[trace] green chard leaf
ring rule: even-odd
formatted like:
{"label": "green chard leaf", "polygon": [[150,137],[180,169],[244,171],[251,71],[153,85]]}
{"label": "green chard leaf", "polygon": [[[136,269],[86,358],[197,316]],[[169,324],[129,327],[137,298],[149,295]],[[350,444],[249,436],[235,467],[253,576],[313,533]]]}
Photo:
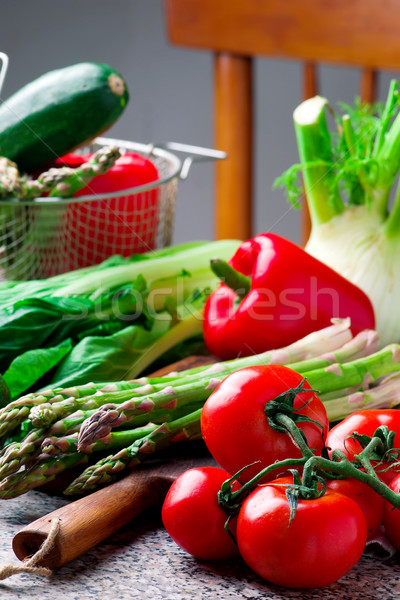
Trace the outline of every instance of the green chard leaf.
{"label": "green chard leaf", "polygon": [[60,387],[65,387],[72,384],[76,385],[86,383],[90,381],[94,382],[111,381],[124,379],[134,363],[155,342],[163,335],[164,330],[160,328],[157,332],[149,331],[139,325],[132,325],[110,336],[89,336],[80,341],[60,365],[53,376],[53,385]]}
{"label": "green chard leaf", "polygon": [[15,398],[28,390],[47,373],[53,369],[72,349],[72,342],[68,338],[55,347],[33,349],[21,354],[14,359],[4,374],[3,379],[9,390],[11,398]]}

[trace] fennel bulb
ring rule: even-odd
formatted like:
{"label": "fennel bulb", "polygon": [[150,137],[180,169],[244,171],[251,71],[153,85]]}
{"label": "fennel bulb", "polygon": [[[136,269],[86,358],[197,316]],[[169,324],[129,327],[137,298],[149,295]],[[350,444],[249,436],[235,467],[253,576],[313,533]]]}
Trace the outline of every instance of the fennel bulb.
{"label": "fennel bulb", "polygon": [[295,110],[293,116],[300,162],[289,169],[275,182],[275,186],[285,186],[290,200],[297,206],[303,191],[297,176],[301,173],[311,220],[311,234],[305,248],[311,254],[331,267],[358,286],[369,296],[374,308],[380,346],[400,341],[400,186],[398,186],[391,210],[388,206],[392,190],[400,170],[400,98],[397,81],[391,81],[386,105],[373,107],[357,102],[354,108],[346,106],[346,113],[341,116],[335,115],[334,132],[329,131],[327,115],[332,111],[327,99],[317,96],[301,103]]}
{"label": "fennel bulb", "polygon": [[323,261],[362,289],[370,298],[374,309],[380,346],[400,340],[400,238],[390,238],[386,236],[384,227],[365,205],[346,208],[344,212],[313,228],[305,249],[311,254]]}

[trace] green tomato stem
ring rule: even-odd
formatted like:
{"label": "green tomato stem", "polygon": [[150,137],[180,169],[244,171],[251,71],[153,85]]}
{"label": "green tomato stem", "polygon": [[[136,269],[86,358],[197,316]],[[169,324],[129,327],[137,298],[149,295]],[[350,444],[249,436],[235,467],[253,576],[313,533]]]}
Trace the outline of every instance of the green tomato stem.
{"label": "green tomato stem", "polygon": [[[309,479],[311,472],[320,471],[337,474],[344,478],[353,478],[359,480],[368,485],[373,489],[381,496],[396,508],[400,509],[400,495],[393,491],[383,482],[378,478],[369,462],[368,472],[360,470],[356,467],[344,456],[339,463],[326,458],[314,456],[304,464],[303,478]],[[367,454],[362,460],[367,465]]]}
{"label": "green tomato stem", "polygon": [[363,470],[352,464],[342,452],[334,451],[332,458],[326,458],[322,456],[315,456],[311,451],[293,420],[286,415],[280,414],[275,418],[286,429],[288,434],[303,453],[303,457],[298,459],[287,459],[273,463],[262,470],[237,491],[231,493],[229,504],[236,509],[240,504],[263,479],[275,471],[283,472],[293,468],[304,467],[302,480],[305,487],[310,488],[314,475],[317,471],[330,479],[333,473],[343,478],[352,478],[357,479],[367,484],[396,508],[400,509],[400,495],[391,490],[386,484],[379,479],[371,464],[370,457],[377,449],[382,449],[382,440],[377,437],[372,437],[370,442],[359,454],[354,456],[354,460],[362,466]]}
{"label": "green tomato stem", "polygon": [[301,432],[299,428],[292,418],[287,415],[283,414],[278,414],[275,418],[276,422],[280,425],[284,427],[294,443],[299,449],[302,453],[304,458],[307,459],[311,458],[313,454]]}

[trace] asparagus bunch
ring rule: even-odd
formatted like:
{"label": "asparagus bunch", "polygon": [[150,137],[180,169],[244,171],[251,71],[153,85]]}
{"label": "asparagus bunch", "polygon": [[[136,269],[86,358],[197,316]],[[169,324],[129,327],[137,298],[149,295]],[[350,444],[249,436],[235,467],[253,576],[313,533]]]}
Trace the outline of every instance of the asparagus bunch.
{"label": "asparagus bunch", "polygon": [[4,157],[0,157],[0,198],[32,199],[47,194],[51,197],[70,197],[80,189],[84,187],[96,176],[106,173],[115,163],[120,156],[120,150],[115,146],[100,148],[89,160],[76,168],[63,167],[57,168],[52,168],[41,174],[34,180],[25,175],[21,175],[16,164]]}
{"label": "asparagus bunch", "polygon": [[[335,321],[330,327],[313,333],[285,348],[269,351],[255,356],[228,361],[210,366],[205,365],[179,372],[173,372],[162,378],[151,378],[142,377],[131,380],[96,384],[92,383],[61,389],[50,389],[36,393],[27,394],[13,401],[0,410],[0,438],[5,436],[27,419],[36,427],[48,426],[53,422],[78,410],[87,410],[111,402],[128,400],[133,396],[132,389],[141,396],[160,390],[164,386],[178,380],[186,382],[188,377],[203,373],[224,376],[239,368],[254,364],[293,364],[319,356],[328,364],[341,360],[339,355],[328,354],[338,351],[353,352],[351,356],[355,357],[354,352],[370,353],[376,349],[376,332],[364,332],[356,338],[352,338],[349,319]],[[117,392],[129,391],[127,395],[117,395]]]}
{"label": "asparagus bunch", "polygon": [[[331,420],[338,420],[353,411],[372,406],[390,406],[400,403],[399,383],[400,376],[393,374],[400,370],[400,346],[392,345],[378,351],[376,332],[366,331],[352,338],[349,321],[342,320],[285,348],[179,372],[172,372],[164,377],[144,377],[135,380],[51,390],[25,396],[11,403],[0,411],[0,430],[3,435],[3,449],[0,453],[0,498],[13,498],[52,479],[61,471],[80,464],[84,470],[65,492],[68,496],[86,493],[110,482],[147,457],[173,443],[200,437],[200,414],[203,404],[221,380],[230,373],[247,366],[262,364],[287,364],[306,377],[313,388],[319,390]],[[381,384],[375,385],[381,376],[389,376]]]}
{"label": "asparagus bunch", "polygon": [[[272,364],[267,361],[260,362],[260,355],[254,355],[223,363],[220,363],[196,374],[188,375],[160,389],[160,385],[149,386],[149,391],[145,398],[133,398],[121,404],[111,403],[104,404],[84,422],[80,430],[78,442],[78,450],[84,450],[92,445],[94,441],[101,439],[106,440],[113,428],[129,424],[133,419],[137,419],[145,411],[148,419],[152,420],[152,412],[166,406],[181,407],[188,403],[197,402],[205,402],[211,393],[226,376],[241,368],[261,364]],[[360,351],[363,355],[371,337],[366,331],[361,334],[337,350],[319,357],[291,364],[290,366],[305,376],[313,388],[318,389],[321,394],[342,388],[344,379],[352,386],[359,386],[363,384],[364,372],[375,367],[368,364],[368,358],[363,358],[361,364],[355,361],[348,364],[344,362],[354,358]],[[329,371],[333,364],[346,372],[338,378],[335,371]],[[384,355],[388,357],[384,362],[385,368],[391,368],[391,350]],[[354,346],[359,351],[354,353]]]}

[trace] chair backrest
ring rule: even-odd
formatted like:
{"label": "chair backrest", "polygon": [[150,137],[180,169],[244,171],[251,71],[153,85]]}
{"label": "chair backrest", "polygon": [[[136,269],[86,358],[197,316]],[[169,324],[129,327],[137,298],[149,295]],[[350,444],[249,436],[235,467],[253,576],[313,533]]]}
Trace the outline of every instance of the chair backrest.
{"label": "chair backrest", "polygon": [[[360,98],[369,103],[375,99],[377,69],[398,69],[400,65],[400,2],[396,0],[263,0],[164,0],[168,35],[171,43],[188,47],[208,50],[214,52],[214,98],[215,146],[229,153],[226,161],[218,161],[216,168],[215,215],[215,237],[247,239],[252,236],[252,210],[253,86],[252,63],[254,57],[262,56],[301,60],[303,64],[303,97],[307,98],[319,93],[316,66],[318,62],[361,67]],[[302,241],[306,241],[309,231],[308,214],[303,210]]]}

